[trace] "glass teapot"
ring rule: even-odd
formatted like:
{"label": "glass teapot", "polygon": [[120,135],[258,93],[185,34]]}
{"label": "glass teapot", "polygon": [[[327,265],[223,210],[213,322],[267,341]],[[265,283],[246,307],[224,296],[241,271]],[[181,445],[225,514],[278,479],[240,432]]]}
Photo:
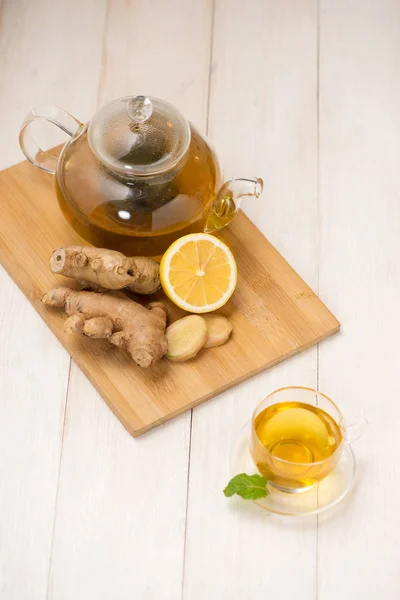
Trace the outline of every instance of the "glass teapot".
{"label": "glass teapot", "polygon": [[[96,246],[116,249],[126,254],[160,257],[172,242],[183,235],[194,232],[213,232],[227,225],[238,211],[243,196],[259,197],[263,186],[262,179],[236,179],[223,183],[221,170],[217,157],[206,139],[169,103],[153,97],[134,96],[117,99],[102,107],[88,124],[83,124],[62,109],[52,106],[32,110],[26,117],[21,127],[20,144],[25,156],[36,166],[55,175],[56,192],[61,209],[68,222],[86,241]],[[49,121],[71,137],[57,154],[41,150],[34,135],[38,122]]]}

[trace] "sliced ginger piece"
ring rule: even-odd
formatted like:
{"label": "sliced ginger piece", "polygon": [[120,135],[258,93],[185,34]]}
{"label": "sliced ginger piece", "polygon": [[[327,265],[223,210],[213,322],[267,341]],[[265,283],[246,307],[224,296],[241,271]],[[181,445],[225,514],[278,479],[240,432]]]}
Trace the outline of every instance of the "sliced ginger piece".
{"label": "sliced ginger piece", "polygon": [[168,351],[165,356],[172,361],[182,362],[194,357],[205,344],[207,337],[207,326],[204,318],[197,315],[189,315],[178,320],[171,324],[166,330],[166,334],[168,345]]}
{"label": "sliced ginger piece", "polygon": [[228,339],[231,333],[233,328],[231,324],[228,319],[220,315],[204,315],[207,327],[207,338],[204,347],[209,348],[221,345],[225,343]]}

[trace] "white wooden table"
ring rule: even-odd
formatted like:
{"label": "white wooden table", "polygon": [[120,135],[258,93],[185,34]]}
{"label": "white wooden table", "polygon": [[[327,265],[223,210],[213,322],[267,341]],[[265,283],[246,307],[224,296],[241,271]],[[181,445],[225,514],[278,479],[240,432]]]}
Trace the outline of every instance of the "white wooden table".
{"label": "white wooden table", "polygon": [[[18,145],[18,128],[28,108],[45,103],[57,103],[82,120],[88,120],[99,105],[119,96],[137,93],[159,96],[174,103],[213,140],[228,176],[254,174],[265,179],[263,200],[246,205],[244,209],[343,323],[341,334],[135,441],[130,437],[3,270],[0,277],[0,600],[257,600],[261,598],[308,600],[397,600],[400,596],[399,542],[400,446],[400,312],[400,4],[398,0],[108,0],[0,0],[0,168],[22,160]],[[350,497],[331,513],[298,521],[269,516],[250,503],[225,499],[221,491],[229,478],[229,450],[256,403],[273,388],[293,384],[319,387],[339,403],[347,416],[366,415],[371,429],[355,447],[358,464],[357,485]]]}

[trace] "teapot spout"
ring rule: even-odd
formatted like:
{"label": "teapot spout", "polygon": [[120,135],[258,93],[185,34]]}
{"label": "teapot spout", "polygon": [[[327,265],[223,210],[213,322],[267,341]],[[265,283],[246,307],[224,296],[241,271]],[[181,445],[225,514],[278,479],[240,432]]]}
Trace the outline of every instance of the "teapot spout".
{"label": "teapot spout", "polygon": [[219,191],[208,215],[204,230],[207,234],[219,230],[229,224],[240,208],[242,198],[247,197],[252,197],[259,198],[263,189],[263,180],[260,178],[242,178],[238,179],[233,179],[223,184]]}

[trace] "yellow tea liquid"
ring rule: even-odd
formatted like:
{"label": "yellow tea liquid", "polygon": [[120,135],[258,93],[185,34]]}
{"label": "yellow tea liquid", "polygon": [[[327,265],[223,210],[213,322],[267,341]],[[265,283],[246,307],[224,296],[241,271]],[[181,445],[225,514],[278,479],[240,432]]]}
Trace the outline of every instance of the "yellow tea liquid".
{"label": "yellow tea liquid", "polygon": [[[342,435],[341,428],[328,413],[316,406],[298,402],[284,402],[272,405],[264,409],[256,418],[254,422],[255,433],[261,445],[252,443],[252,452],[258,467],[265,477],[285,488],[302,487],[307,487],[319,481],[333,468],[339,458],[333,455],[342,442]],[[316,466],[310,463],[321,463]]]}
{"label": "yellow tea liquid", "polygon": [[206,218],[218,190],[222,184],[222,177],[213,150],[195,128],[191,126],[191,142],[186,161],[175,170],[155,177],[132,180],[119,179],[100,164],[90,149],[87,138],[87,127],[66,147],[61,156],[57,175],[56,190],[62,212],[71,225],[85,240],[96,246],[117,249],[129,255],[160,257],[174,240],[189,233],[203,231]]}

